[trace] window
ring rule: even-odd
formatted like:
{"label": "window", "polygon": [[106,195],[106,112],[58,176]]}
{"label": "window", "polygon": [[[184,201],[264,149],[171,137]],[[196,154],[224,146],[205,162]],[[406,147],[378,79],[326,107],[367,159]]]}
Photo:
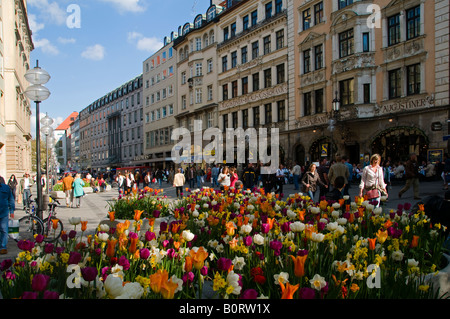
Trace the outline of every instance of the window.
{"label": "window", "polygon": [[245,64],[247,61],[247,46],[243,47],[241,49],[241,64]]}
{"label": "window", "polygon": [[400,42],[400,14],[395,15],[388,18],[388,44],[389,46],[394,45]]}
{"label": "window", "polygon": [[186,72],[182,72],[181,75],[181,83],[182,85],[186,83]]}
{"label": "window", "polygon": [[223,56],[225,57],[222,57],[222,72],[228,71],[227,70],[227,56]]}
{"label": "window", "polygon": [[268,88],[272,86],[271,71],[270,67],[269,69],[264,70],[264,88]]}
{"label": "window", "polygon": [[353,0],[337,0],[339,1],[338,4],[338,9],[341,9],[347,6],[348,6],[353,3]]}
{"label": "window", "polygon": [[312,109],[311,92],[307,92],[303,94],[303,100],[304,116],[308,116],[311,115]]}
{"label": "window", "polygon": [[311,24],[311,12],[310,7],[302,12],[302,26],[303,26],[302,30],[306,30],[310,28]]}
{"label": "window", "polygon": [[202,103],[202,89],[200,88],[196,88],[195,91],[196,103],[198,104]]}
{"label": "window", "polygon": [[222,87],[222,92],[223,94],[222,99],[223,101],[228,100],[228,84],[224,84]]}
{"label": "window", "polygon": [[254,59],[258,57],[259,55],[259,43],[260,42],[256,41],[252,43],[252,59]]}
{"label": "window", "polygon": [[213,99],[213,90],[212,85],[208,85],[210,86],[207,86],[207,97],[208,101],[209,101]]}
{"label": "window", "polygon": [[268,2],[265,6],[265,15],[266,19],[268,19],[272,17],[272,2]]}
{"label": "window", "polygon": [[324,109],[323,96],[323,89],[317,89],[319,90],[315,90],[315,110],[315,114],[323,113]]}
{"label": "window", "polygon": [[202,74],[202,63],[196,63],[196,76],[201,76]]}
{"label": "window", "polygon": [[223,29],[224,41],[228,40],[229,36],[229,29],[230,28],[226,27]]}
{"label": "window", "polygon": [[284,46],[284,29],[283,29],[276,32],[276,48],[277,50],[283,48]]}
{"label": "window", "polygon": [[223,118],[223,126],[224,128],[228,128],[228,114],[224,114],[226,115],[223,115],[222,120]]}
{"label": "window", "polygon": [[213,71],[213,61],[212,59],[208,59],[207,62],[207,72],[209,73]]}
{"label": "window", "polygon": [[257,24],[258,16],[257,10],[256,10],[252,12],[251,15],[251,20],[252,26],[255,26]]}
{"label": "window", "polygon": [[243,17],[242,21],[243,25],[243,30],[245,30],[243,31],[248,30],[249,26],[249,16],[247,15]]}
{"label": "window", "polygon": [[264,105],[265,111],[265,124],[273,123],[272,122],[272,104],[270,103]]}
{"label": "window", "polygon": [[365,104],[369,104],[371,100],[371,92],[370,85],[369,83],[365,83],[364,85],[363,83],[363,103]]}
{"label": "window", "polygon": [[315,70],[318,70],[323,68],[323,48],[322,44],[321,44],[314,47],[315,61]]}
{"label": "window", "polygon": [[415,64],[413,65],[407,66],[407,93],[408,95],[419,94],[420,92],[421,81],[420,78],[421,74],[420,73],[420,64]]}
{"label": "window", "polygon": [[258,106],[252,108],[253,110],[253,126],[255,127],[259,125],[260,125],[260,107]]}
{"label": "window", "polygon": [[231,30],[231,37],[234,37],[236,34],[236,23],[232,23],[230,28]]}
{"label": "window", "polygon": [[276,0],[275,3],[275,14],[281,13],[282,9],[282,0]]}
{"label": "window", "polygon": [[406,11],[406,23],[407,31],[406,36],[407,34],[407,40],[414,38],[420,35],[420,6],[417,6]]}
{"label": "window", "polygon": [[354,78],[342,81],[339,82],[340,88],[340,95],[341,105],[344,106],[350,105],[354,104],[354,81],[353,79]]}
{"label": "window", "polygon": [[401,96],[401,69],[397,69],[395,70],[389,71],[388,75],[389,79],[388,78],[389,92],[389,97],[390,99],[395,98],[397,98]]}
{"label": "window", "polygon": [[311,50],[309,49],[304,51],[303,52],[303,73],[305,74],[310,72],[311,71],[310,67],[311,63],[311,58],[310,53],[311,55]]}
{"label": "window", "polygon": [[322,22],[323,22],[323,2],[320,2],[314,6],[314,24],[316,25]]}
{"label": "window", "polygon": [[243,129],[247,129],[248,127],[248,109],[244,109],[243,111],[242,109],[242,125]]}
{"label": "window", "polygon": [[237,97],[238,93],[238,83],[236,79],[234,82],[233,80],[231,84],[232,86],[232,98],[233,98]]}
{"label": "window", "polygon": [[283,64],[277,65],[277,71],[276,69],[277,75],[277,84],[280,84],[285,82],[285,67],[284,62]]}
{"label": "window", "polygon": [[241,87],[242,94],[247,94],[248,92],[248,77],[243,77],[241,81],[242,89]]}
{"label": "window", "polygon": [[235,68],[237,65],[237,51],[235,51],[231,53],[231,68]]}
{"label": "window", "polygon": [[237,128],[238,126],[238,113],[236,112],[232,112],[232,126],[233,128]]}
{"label": "window", "polygon": [[278,122],[282,122],[285,121],[285,101],[283,100],[277,102],[277,114]]}
{"label": "window", "polygon": [[264,50],[264,55],[269,54],[271,51],[271,39],[270,35],[268,36],[267,36],[263,38]]}
{"label": "window", "polygon": [[258,91],[260,87],[259,84],[259,73],[256,73],[252,75],[252,86],[253,86],[252,90],[253,92]]}
{"label": "window", "polygon": [[183,95],[181,98],[181,106],[182,110],[186,109],[187,105],[186,95]]}
{"label": "window", "polygon": [[196,44],[196,51],[200,51],[202,48],[202,39],[199,37],[198,36],[195,40]]}
{"label": "window", "polygon": [[369,34],[368,32],[364,32],[362,35],[363,45],[363,52],[369,52],[370,50]]}
{"label": "window", "polygon": [[353,29],[349,29],[349,30],[343,32],[339,34],[339,52],[340,58],[348,56],[353,54],[354,52],[354,46]]}

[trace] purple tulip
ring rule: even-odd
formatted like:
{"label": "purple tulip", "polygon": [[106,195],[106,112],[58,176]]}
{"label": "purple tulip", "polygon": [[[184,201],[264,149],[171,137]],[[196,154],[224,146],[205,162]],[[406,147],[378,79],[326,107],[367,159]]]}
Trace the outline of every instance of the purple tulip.
{"label": "purple tulip", "polygon": [[207,266],[203,266],[200,270],[200,272],[203,276],[207,276],[208,274],[208,268]]}
{"label": "purple tulip", "polygon": [[218,260],[217,265],[218,269],[224,271],[228,271],[232,264],[232,260],[227,258],[221,257]]}
{"label": "purple tulip", "polygon": [[121,256],[119,259],[118,264],[123,267],[123,270],[128,270],[130,267],[130,263],[128,259],[127,260],[126,256]]}
{"label": "purple tulip", "polygon": [[246,289],[242,294],[242,295],[240,299],[257,299],[258,295],[258,292],[254,289]]}
{"label": "purple tulip", "polygon": [[70,254],[68,262],[69,265],[73,264],[77,264],[81,261],[82,257],[83,256],[79,253],[74,251],[73,250]]}
{"label": "purple tulip", "polygon": [[41,274],[37,274],[33,277],[31,286],[34,291],[43,291],[46,289],[50,279],[50,277],[46,275]]}
{"label": "purple tulip", "polygon": [[63,253],[65,251],[65,247],[64,247],[59,246],[55,248],[55,252],[59,255]]}
{"label": "purple tulip", "polygon": [[150,241],[156,238],[156,237],[155,233],[148,231],[145,234],[145,239],[146,241]]}
{"label": "purple tulip", "polygon": [[246,236],[244,239],[244,244],[247,246],[251,246],[252,244],[252,237],[250,236]]}
{"label": "purple tulip", "polygon": [[29,292],[27,291],[23,293],[21,298],[24,299],[36,299],[38,298],[38,294],[35,292]]}
{"label": "purple tulip", "polygon": [[59,299],[59,295],[58,292],[52,291],[46,290],[48,291],[45,291],[43,295],[43,299]]}
{"label": "purple tulip", "polygon": [[53,253],[54,249],[54,245],[50,243],[49,243],[45,245],[44,247],[44,251],[46,254],[50,254]]}
{"label": "purple tulip", "polygon": [[12,266],[13,263],[11,259],[5,259],[7,260],[3,260],[0,264],[0,271],[4,271]]}
{"label": "purple tulip", "polygon": [[155,210],[154,212],[153,210],[153,215],[155,218],[159,218],[159,217],[161,213],[159,210]]}
{"label": "purple tulip", "polygon": [[30,251],[34,248],[35,244],[32,242],[27,240],[22,240],[18,242],[18,248],[21,250],[26,251]]}
{"label": "purple tulip", "polygon": [[83,279],[89,282],[95,280],[97,276],[98,272],[97,268],[95,267],[83,267],[85,268],[81,268],[81,272]]}
{"label": "purple tulip", "polygon": [[183,283],[185,284],[191,282],[193,282],[195,277],[194,273],[193,272],[189,272],[185,274],[184,273],[182,280],[183,278]]}
{"label": "purple tulip", "polygon": [[140,258],[144,260],[148,259],[150,255],[150,250],[146,248],[142,248],[144,249],[140,249]]}
{"label": "purple tulip", "polygon": [[38,243],[42,243],[44,239],[44,236],[40,234],[38,234],[35,238],[35,242]]}
{"label": "purple tulip", "polygon": [[270,225],[266,223],[264,223],[261,225],[262,233],[267,234],[270,230]]}
{"label": "purple tulip", "polygon": [[314,299],[315,297],[315,290],[312,288],[306,287],[304,287],[299,290],[299,298],[302,299]]}
{"label": "purple tulip", "polygon": [[71,230],[68,235],[69,238],[72,239],[76,237],[77,232],[75,230]]}

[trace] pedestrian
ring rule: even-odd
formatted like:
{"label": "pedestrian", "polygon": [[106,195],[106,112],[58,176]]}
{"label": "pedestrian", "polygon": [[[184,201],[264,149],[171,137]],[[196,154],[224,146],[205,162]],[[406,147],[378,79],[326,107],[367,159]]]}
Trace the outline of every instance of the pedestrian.
{"label": "pedestrian", "polygon": [[380,198],[383,194],[387,196],[386,185],[384,181],[384,173],[383,169],[380,165],[381,160],[381,156],[377,154],[373,154],[370,159],[370,164],[364,168],[361,177],[361,181],[359,187],[359,197],[366,195],[369,200],[375,200],[378,202],[377,207],[380,203]]}
{"label": "pedestrian", "polygon": [[199,165],[196,171],[196,175],[197,187],[200,188],[202,187],[203,180],[204,176],[205,175],[203,170],[200,165]]}
{"label": "pedestrian", "polygon": [[211,170],[212,187],[217,187],[218,185],[218,181],[217,181],[219,173],[219,169],[216,164],[214,164]]}
{"label": "pedestrian", "polygon": [[219,173],[218,180],[220,187],[221,190],[224,190],[225,187],[229,187],[231,182],[230,177],[229,170],[227,166],[225,166],[220,174]]}
{"label": "pedestrian", "polygon": [[345,186],[345,178],[342,176],[337,176],[334,180],[333,189],[325,195],[327,201],[333,201],[337,202],[341,199],[343,199],[343,195],[342,192]]}
{"label": "pedestrian", "polygon": [[246,169],[244,170],[242,179],[243,179],[245,189],[246,188],[252,190],[255,185],[256,180],[257,182],[256,175],[256,174],[252,163],[248,163],[248,165]]}
{"label": "pedestrian", "polygon": [[10,187],[5,184],[4,178],[0,176],[0,254],[8,254],[7,248],[8,240],[9,232],[8,234],[9,228],[9,218],[14,219],[15,201]]}
{"label": "pedestrian", "polygon": [[66,173],[64,178],[63,179],[63,192],[65,193],[66,207],[72,207],[73,205],[73,190],[72,185],[74,180],[71,174],[70,173]]}
{"label": "pedestrian", "polygon": [[186,181],[185,178],[184,174],[181,172],[181,168],[178,168],[177,173],[178,174],[175,174],[173,182],[173,185],[176,189],[176,196],[180,198],[182,197],[182,189]]}
{"label": "pedestrian", "polygon": [[[328,174],[329,169],[327,165],[328,159],[325,157],[320,160],[319,165],[317,168],[317,172],[322,183],[319,183],[319,199],[326,195],[327,191],[328,192],[329,183]],[[328,186],[328,187],[323,187],[322,184]]]}
{"label": "pedestrian", "polygon": [[239,178],[238,177],[237,171],[235,167],[232,167],[230,170],[230,187],[235,187],[235,183],[237,182]]}
{"label": "pedestrian", "polygon": [[299,183],[301,172],[301,168],[296,161],[295,164],[291,171],[292,175],[293,175],[294,189],[295,190],[299,190]]}
{"label": "pedestrian", "polygon": [[31,196],[31,187],[34,183],[33,180],[28,173],[25,173],[23,179],[20,180],[19,185],[19,190],[23,197],[23,209],[29,208],[30,204]]}
{"label": "pedestrian", "polygon": [[[346,186],[348,183],[349,175],[349,171],[347,167],[344,163],[345,161],[343,157],[337,156],[336,159],[336,163],[331,166],[328,175],[329,180],[332,185],[334,185],[334,181],[337,176],[341,176],[344,177],[344,182]],[[344,185],[344,191],[343,195],[349,195],[348,192],[348,188],[347,191]]]}
{"label": "pedestrian", "polygon": [[14,174],[12,174],[8,182],[8,186],[9,186],[12,192],[15,201],[16,199],[16,191],[18,183]]}
{"label": "pedestrian", "polygon": [[284,173],[283,168],[284,168],[282,164],[280,164],[280,165],[276,172],[277,186],[278,186],[275,192],[275,193],[282,194],[283,192],[284,177]]}
{"label": "pedestrian", "polygon": [[162,188],[163,172],[162,170],[158,168],[155,174],[155,176],[159,184],[159,187]]}
{"label": "pedestrian", "polygon": [[80,174],[76,174],[75,178],[72,185],[73,189],[73,195],[76,200],[76,206],[78,209],[81,205],[81,197],[84,196],[84,192],[83,187],[85,184],[83,180],[81,179]]}
{"label": "pedestrian", "polygon": [[323,183],[320,178],[318,172],[317,174],[316,166],[313,162],[309,167],[307,172],[303,175],[302,180],[302,192],[308,194],[310,198],[314,201],[314,197],[318,187],[318,184],[325,188],[328,188],[328,185]]}
{"label": "pedestrian", "polygon": [[422,199],[419,196],[419,166],[417,160],[417,156],[415,153],[411,153],[407,162],[405,166],[405,172],[406,182],[405,186],[401,189],[398,195],[400,199],[404,193],[411,187],[411,184],[413,186],[414,198],[414,199],[418,200]]}
{"label": "pedestrian", "polygon": [[125,183],[125,179],[121,172],[119,170],[117,178],[118,187],[118,190],[119,196],[124,194]]}

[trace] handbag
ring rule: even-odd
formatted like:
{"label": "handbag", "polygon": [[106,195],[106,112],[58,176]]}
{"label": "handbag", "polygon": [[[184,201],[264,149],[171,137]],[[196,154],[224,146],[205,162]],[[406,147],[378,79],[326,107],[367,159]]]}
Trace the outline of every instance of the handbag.
{"label": "handbag", "polygon": [[366,193],[365,194],[369,200],[380,197],[381,192],[379,189],[378,181],[379,173],[379,169],[377,169],[377,172],[376,185],[366,189]]}
{"label": "handbag", "polygon": [[13,239],[14,240],[18,239],[19,235],[19,220],[11,219],[9,219],[8,224],[8,232],[9,238]]}

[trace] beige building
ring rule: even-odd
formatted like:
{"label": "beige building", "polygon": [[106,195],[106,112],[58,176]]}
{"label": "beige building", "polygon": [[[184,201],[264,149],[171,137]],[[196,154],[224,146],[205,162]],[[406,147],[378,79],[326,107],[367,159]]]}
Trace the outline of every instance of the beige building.
{"label": "beige building", "polygon": [[28,23],[26,2],[22,0],[7,0],[0,2],[0,175],[7,180],[11,174],[15,174],[16,178],[22,177],[25,172],[31,172],[31,142],[30,121],[33,107],[23,93],[29,84],[24,78],[24,74],[31,67],[30,53],[34,48]]}
{"label": "beige building", "polygon": [[175,120],[177,101],[177,78],[176,74],[177,66],[177,56],[176,51],[173,47],[173,40],[177,37],[173,31],[171,37],[165,37],[163,47],[143,62],[143,74],[144,116],[144,153],[136,162],[152,167],[168,168],[172,162],[171,155],[171,151],[174,143],[171,139],[172,130],[176,124]]}
{"label": "beige building", "polygon": [[[288,10],[294,17],[289,29],[295,37],[289,52],[290,65],[295,67],[295,75],[291,75],[289,96],[290,130],[295,137],[290,157],[301,162],[316,161],[323,156],[346,155],[355,163],[361,161],[364,154],[380,153],[385,158],[389,158],[393,161],[406,159],[409,153],[416,152],[421,160],[428,160],[430,155],[449,150],[444,137],[448,128],[449,108],[448,65],[449,1],[422,0],[362,1],[343,0],[339,1],[299,0],[292,2]],[[339,112],[332,112],[333,102],[336,98],[339,102]]]}

